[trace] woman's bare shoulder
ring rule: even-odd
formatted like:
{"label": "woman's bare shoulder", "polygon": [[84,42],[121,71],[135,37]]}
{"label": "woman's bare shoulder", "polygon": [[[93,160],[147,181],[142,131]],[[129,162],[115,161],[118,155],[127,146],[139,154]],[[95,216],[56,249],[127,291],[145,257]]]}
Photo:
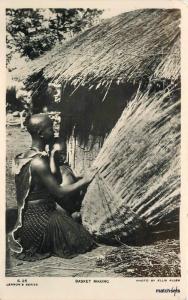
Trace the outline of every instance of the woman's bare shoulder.
{"label": "woman's bare shoulder", "polygon": [[33,171],[45,171],[49,170],[49,164],[46,158],[38,154],[32,159],[31,163],[31,167]]}

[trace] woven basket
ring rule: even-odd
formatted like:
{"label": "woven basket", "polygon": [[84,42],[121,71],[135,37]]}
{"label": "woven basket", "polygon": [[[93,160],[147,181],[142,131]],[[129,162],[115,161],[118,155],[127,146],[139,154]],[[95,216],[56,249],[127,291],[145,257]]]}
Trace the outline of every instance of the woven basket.
{"label": "woven basket", "polygon": [[172,224],[179,221],[180,191],[180,100],[175,91],[170,89],[151,95],[138,93],[135,99],[131,101],[105,142],[94,163],[98,167],[98,172],[88,189],[82,205],[82,218],[84,226],[93,234],[97,237],[112,240],[115,238],[123,238],[127,239],[131,236],[136,238],[144,233],[147,225]]}

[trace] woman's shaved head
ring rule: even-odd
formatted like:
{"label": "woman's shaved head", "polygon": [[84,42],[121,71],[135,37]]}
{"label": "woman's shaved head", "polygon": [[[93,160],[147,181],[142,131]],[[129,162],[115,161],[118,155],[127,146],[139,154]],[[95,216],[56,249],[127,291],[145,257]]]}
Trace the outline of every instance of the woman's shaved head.
{"label": "woman's shaved head", "polygon": [[[48,139],[48,135],[50,135],[47,131],[51,131],[51,135],[52,137],[53,135],[53,123],[52,121],[47,114],[33,114],[35,115],[28,116],[25,121],[24,124],[26,126],[27,130],[31,135],[33,137],[43,135],[43,138]],[[47,137],[46,135],[47,133]]]}

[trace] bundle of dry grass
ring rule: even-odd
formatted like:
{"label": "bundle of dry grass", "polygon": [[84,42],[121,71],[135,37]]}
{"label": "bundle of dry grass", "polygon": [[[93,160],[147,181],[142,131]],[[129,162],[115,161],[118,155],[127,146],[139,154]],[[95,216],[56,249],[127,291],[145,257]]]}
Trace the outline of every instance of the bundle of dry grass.
{"label": "bundle of dry grass", "polygon": [[[58,45],[52,50],[40,58],[28,63],[27,68],[19,69],[14,76],[23,79],[35,73],[39,73],[43,70],[43,75],[46,80],[50,80],[56,83],[65,84],[68,82],[74,86],[86,85],[86,86],[98,88],[105,86],[109,87],[112,81],[118,83],[137,82],[145,78],[151,77],[157,67],[155,74],[158,78],[178,79],[180,75],[180,55],[179,51],[180,45],[180,31],[179,27],[180,19],[180,11],[177,9],[145,9],[127,12],[120,15],[104,21],[100,24],[91,28],[62,45]],[[169,62],[164,66],[166,60]]]}
{"label": "bundle of dry grass", "polygon": [[98,168],[98,173],[93,181],[90,185],[83,201],[82,214],[83,225],[93,234],[100,238],[106,238],[109,240],[116,238],[122,238],[125,240],[132,236],[136,239],[142,235],[140,234],[145,232],[146,225],[173,224],[179,221],[180,189],[180,97],[176,91],[170,88],[165,91],[150,95],[146,94],[138,93],[134,100],[130,102],[105,142],[94,163]]}
{"label": "bundle of dry grass", "polygon": [[179,242],[176,240],[167,240],[154,243],[155,244],[139,247],[132,247],[125,245],[108,252],[104,257],[99,257],[97,261],[97,266],[107,269],[114,270],[115,273],[122,273],[126,277],[177,277],[181,276],[180,269],[179,246]]}

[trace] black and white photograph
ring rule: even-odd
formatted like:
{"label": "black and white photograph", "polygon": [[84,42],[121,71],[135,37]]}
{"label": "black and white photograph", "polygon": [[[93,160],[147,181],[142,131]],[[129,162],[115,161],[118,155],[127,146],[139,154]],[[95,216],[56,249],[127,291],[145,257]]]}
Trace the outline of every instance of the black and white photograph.
{"label": "black and white photograph", "polygon": [[[77,6],[69,8],[63,6],[61,2],[58,8],[6,8],[6,257],[5,276],[13,278],[46,277],[73,277],[82,279],[97,278],[141,278],[181,278],[180,224],[181,188],[181,167],[180,163],[181,137],[181,10],[177,8],[126,8],[126,4],[122,9],[102,8],[96,2],[96,7],[81,7]],[[177,288],[175,283],[169,287]]]}

